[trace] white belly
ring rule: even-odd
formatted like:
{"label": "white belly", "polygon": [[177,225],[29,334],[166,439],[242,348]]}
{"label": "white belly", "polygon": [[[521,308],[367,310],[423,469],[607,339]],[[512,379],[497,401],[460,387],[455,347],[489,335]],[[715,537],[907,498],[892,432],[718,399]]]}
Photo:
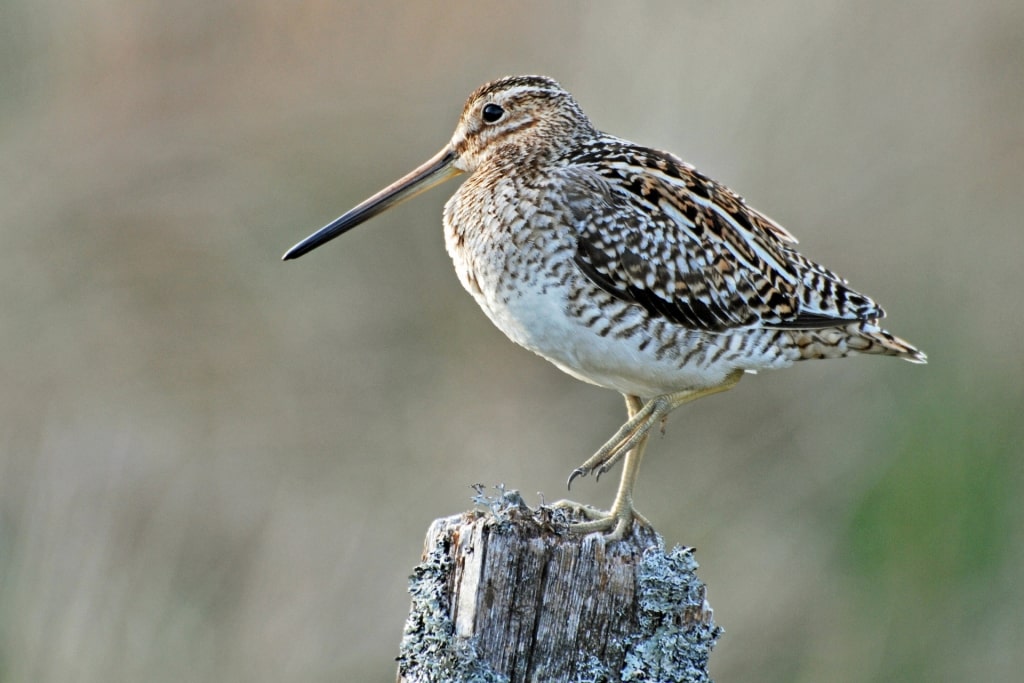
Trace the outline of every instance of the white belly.
{"label": "white belly", "polygon": [[[584,324],[590,316],[573,316],[568,314],[568,289],[550,286],[546,289],[526,287],[507,300],[494,296],[494,292],[467,287],[492,322],[513,341],[543,357],[568,374],[578,379],[623,393],[648,398],[678,391],[719,385],[733,370],[761,367],[754,364],[739,365],[734,361],[700,364],[682,362],[688,348],[700,343],[708,347],[708,334],[678,329],[674,330],[676,344],[659,358],[659,343],[649,340],[647,332],[639,331],[629,336],[618,334],[648,319],[648,315],[641,307],[616,300],[602,292],[596,292],[599,300],[606,303],[604,313],[614,314],[626,309],[619,322],[604,334],[608,324],[604,321],[591,325]],[[727,346],[740,338],[735,335],[721,335],[716,341]],[[782,361],[779,366],[790,364]]]}

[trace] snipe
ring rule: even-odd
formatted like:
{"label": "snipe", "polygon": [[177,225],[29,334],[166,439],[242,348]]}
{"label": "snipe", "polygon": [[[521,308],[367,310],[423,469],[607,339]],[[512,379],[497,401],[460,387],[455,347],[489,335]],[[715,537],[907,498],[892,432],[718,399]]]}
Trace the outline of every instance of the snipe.
{"label": "snipe", "polygon": [[619,490],[609,513],[584,508],[589,520],[572,526],[575,532],[604,531],[619,539],[638,517],[631,496],[650,430],[683,403],[732,388],[747,371],[785,367],[800,359],[844,357],[852,353],[892,355],[923,364],[926,355],[877,325],[884,312],[872,299],[849,288],[845,280],[795,251],[795,238],[777,223],[745,204],[741,197],[674,156],[596,131],[571,95],[549,77],[516,76],[487,83],[469,97],[452,138],[433,158],[293,247],[283,258],[299,257],[396,204],[457,175],[469,175],[445,206],[443,219],[446,245],[460,280],[495,325],[513,341],[533,351],[576,378],[623,393],[629,420],[568,478],[603,473],[625,457]]}

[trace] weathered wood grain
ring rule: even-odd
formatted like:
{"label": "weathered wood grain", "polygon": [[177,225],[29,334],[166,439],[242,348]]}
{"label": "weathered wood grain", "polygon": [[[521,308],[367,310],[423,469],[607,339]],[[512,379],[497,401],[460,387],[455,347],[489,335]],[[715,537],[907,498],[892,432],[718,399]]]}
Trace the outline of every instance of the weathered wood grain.
{"label": "weathered wood grain", "polygon": [[411,580],[412,607],[405,628],[399,658],[399,681],[405,683],[532,682],[707,681],[708,656],[721,630],[714,623],[703,585],[696,577],[692,549],[677,547],[666,553],[662,539],[654,531],[637,529],[623,541],[607,543],[601,533],[582,536],[566,534],[567,514],[561,510],[527,508],[516,492],[503,492],[486,509],[434,521],[427,534],[423,559]]}

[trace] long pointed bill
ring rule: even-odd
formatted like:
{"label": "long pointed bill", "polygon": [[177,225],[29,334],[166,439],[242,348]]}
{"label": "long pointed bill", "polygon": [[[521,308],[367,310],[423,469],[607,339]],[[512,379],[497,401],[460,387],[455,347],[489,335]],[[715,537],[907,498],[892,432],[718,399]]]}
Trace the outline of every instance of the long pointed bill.
{"label": "long pointed bill", "polygon": [[295,259],[339,236],[384,211],[437,185],[461,173],[453,164],[456,157],[451,145],[446,145],[441,151],[425,163],[405,176],[383,189],[294,246],[284,254],[283,260]]}

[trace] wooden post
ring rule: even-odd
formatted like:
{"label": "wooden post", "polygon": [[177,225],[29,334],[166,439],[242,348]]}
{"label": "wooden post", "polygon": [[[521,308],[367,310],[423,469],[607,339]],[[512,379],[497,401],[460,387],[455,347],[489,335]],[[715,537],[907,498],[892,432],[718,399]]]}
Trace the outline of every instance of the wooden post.
{"label": "wooden post", "polygon": [[423,560],[410,580],[412,604],[400,647],[398,679],[400,683],[582,683],[708,681],[707,667],[710,651],[721,631],[714,623],[703,585],[696,576],[692,549],[677,547],[666,553],[662,538],[653,531],[637,529],[623,541],[606,543],[602,534],[567,535],[568,513],[556,508],[529,509],[517,492],[501,490],[496,499],[476,498],[488,508],[434,521],[427,533]]}

